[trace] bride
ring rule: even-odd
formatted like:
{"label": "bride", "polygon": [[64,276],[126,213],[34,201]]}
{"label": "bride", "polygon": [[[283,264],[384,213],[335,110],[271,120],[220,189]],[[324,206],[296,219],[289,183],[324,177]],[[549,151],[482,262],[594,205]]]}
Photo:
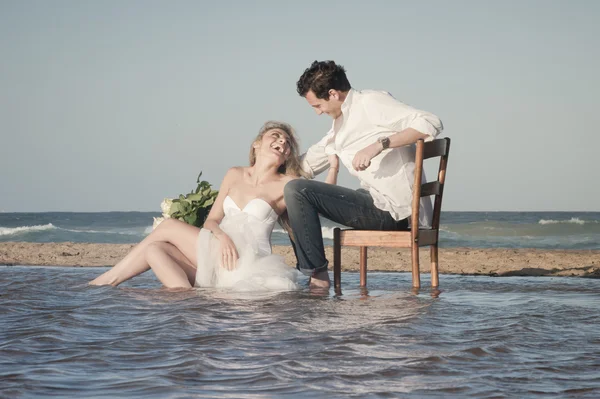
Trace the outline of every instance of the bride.
{"label": "bride", "polygon": [[[174,219],[166,219],[148,236],[131,250],[129,254],[112,268],[92,281],[91,285],[117,285],[151,269],[166,288],[216,287],[232,287],[244,289],[296,289],[297,271],[286,265],[280,256],[272,254],[270,238],[275,222],[285,216],[286,206],[283,196],[283,188],[288,181],[300,177],[301,171],[298,153],[298,144],[291,126],[283,122],[269,121],[263,125],[251,146],[249,167],[234,167],[228,170],[219,189],[219,193],[202,229],[195,227]],[[334,185],[337,179],[338,161],[334,154],[330,159],[330,172],[326,181]]]}

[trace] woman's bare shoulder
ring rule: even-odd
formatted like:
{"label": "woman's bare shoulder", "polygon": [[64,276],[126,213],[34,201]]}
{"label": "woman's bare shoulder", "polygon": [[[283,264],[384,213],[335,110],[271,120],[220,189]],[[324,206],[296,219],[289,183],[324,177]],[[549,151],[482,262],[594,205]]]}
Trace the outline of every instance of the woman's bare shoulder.
{"label": "woman's bare shoulder", "polygon": [[223,179],[222,187],[223,186],[227,187],[238,182],[242,179],[243,179],[245,167],[235,166],[228,169]]}
{"label": "woman's bare shoulder", "polygon": [[246,168],[241,166],[234,166],[230,168],[229,168],[227,172],[226,173],[225,178],[238,178],[243,176],[245,172]]}

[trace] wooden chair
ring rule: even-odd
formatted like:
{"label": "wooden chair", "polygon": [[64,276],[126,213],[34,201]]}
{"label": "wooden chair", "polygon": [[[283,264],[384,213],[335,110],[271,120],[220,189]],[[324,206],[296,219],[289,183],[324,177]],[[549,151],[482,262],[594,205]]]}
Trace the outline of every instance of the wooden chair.
{"label": "wooden chair", "polygon": [[[439,284],[438,265],[438,238],[443,191],[450,146],[450,138],[444,138],[425,143],[422,139],[416,143],[415,171],[412,204],[411,231],[378,231],[334,228],[334,286],[337,291],[341,288],[341,246],[360,246],[360,287],[366,287],[367,255],[368,246],[412,248],[412,282],[414,288],[420,288],[419,253],[419,247],[429,245],[431,253],[431,285],[436,288]],[[435,195],[433,218],[431,228],[419,229],[419,219],[420,197]],[[421,184],[423,169],[423,160],[441,156],[437,180]]]}

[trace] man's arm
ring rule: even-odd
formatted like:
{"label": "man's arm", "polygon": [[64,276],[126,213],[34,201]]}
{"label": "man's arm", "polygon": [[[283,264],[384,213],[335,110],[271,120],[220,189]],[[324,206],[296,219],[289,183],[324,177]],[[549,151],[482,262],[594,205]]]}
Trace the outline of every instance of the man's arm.
{"label": "man's arm", "polygon": [[302,169],[308,176],[311,179],[326,170],[329,166],[329,157],[325,152],[325,146],[333,134],[329,134],[317,143],[311,146],[305,154],[301,155],[300,160]]}
{"label": "man's arm", "polygon": [[[419,110],[397,100],[387,93],[375,92],[365,98],[364,105],[371,122],[376,125],[395,132],[389,136],[389,148],[397,148],[415,143],[420,139],[431,142],[443,129],[443,124],[437,116],[428,112]],[[353,159],[353,166],[355,170],[365,170],[370,165],[370,161],[384,150],[382,143],[375,141],[358,152]]]}
{"label": "man's arm", "polygon": [[[407,128],[400,132],[395,133],[387,137],[390,139],[389,148],[397,148],[415,143],[420,139],[426,140],[432,136],[427,135],[412,128]],[[370,166],[370,161],[384,150],[382,143],[375,141],[375,142],[361,150],[355,155],[352,163],[355,170],[364,170]]]}

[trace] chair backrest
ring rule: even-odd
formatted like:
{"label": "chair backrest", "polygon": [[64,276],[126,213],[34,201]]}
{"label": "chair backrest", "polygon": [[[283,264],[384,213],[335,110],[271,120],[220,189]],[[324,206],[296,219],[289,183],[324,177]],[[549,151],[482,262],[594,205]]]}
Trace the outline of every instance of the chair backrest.
{"label": "chair backrest", "polygon": [[[413,234],[417,234],[419,225],[419,217],[420,201],[421,197],[435,195],[433,214],[433,218],[431,228],[437,230],[439,229],[442,199],[451,138],[443,138],[427,142],[423,140],[419,140],[416,145],[415,170],[412,205],[411,228]],[[423,160],[440,156],[440,163],[436,180],[422,184],[423,168]]]}

